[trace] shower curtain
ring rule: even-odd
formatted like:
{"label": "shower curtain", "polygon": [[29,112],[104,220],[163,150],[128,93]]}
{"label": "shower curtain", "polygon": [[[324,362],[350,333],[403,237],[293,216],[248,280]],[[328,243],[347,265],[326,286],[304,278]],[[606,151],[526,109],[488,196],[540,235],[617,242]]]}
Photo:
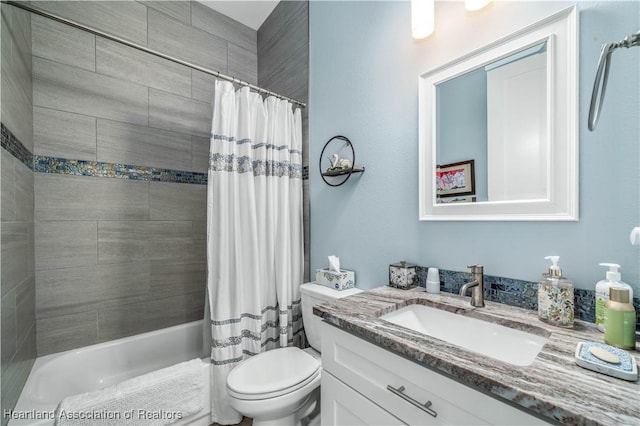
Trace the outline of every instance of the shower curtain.
{"label": "shower curtain", "polygon": [[208,313],[211,332],[212,408],[211,421],[223,424],[236,424],[242,417],[229,406],[226,378],[233,367],[246,358],[266,350],[291,345],[303,346],[305,339],[302,326],[299,286],[303,278],[303,261],[301,157],[302,126],[300,109],[293,111],[290,102],[270,97],[265,100],[245,87],[236,91],[230,82],[216,81],[214,99],[208,175],[207,228],[207,273]]}

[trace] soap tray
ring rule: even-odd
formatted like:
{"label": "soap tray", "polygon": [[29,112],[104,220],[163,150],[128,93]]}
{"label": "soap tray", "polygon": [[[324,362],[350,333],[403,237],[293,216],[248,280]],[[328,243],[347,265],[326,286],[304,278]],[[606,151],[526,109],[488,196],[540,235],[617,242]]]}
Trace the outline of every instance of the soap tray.
{"label": "soap tray", "polygon": [[[579,342],[576,348],[575,355],[576,364],[584,368],[614,377],[629,381],[638,381],[638,368],[634,357],[624,350],[608,345],[602,343],[592,342]],[[606,351],[618,357],[619,363],[611,363],[603,360],[597,357],[590,352],[590,347],[595,347]]]}

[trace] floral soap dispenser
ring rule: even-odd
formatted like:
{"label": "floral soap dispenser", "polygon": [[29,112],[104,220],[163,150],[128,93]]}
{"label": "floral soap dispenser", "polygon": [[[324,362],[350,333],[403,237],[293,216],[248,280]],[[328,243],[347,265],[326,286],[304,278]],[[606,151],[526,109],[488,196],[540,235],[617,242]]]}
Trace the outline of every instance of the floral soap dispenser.
{"label": "floral soap dispenser", "polygon": [[573,327],[574,319],[574,290],[572,282],[562,276],[562,272],[558,264],[559,256],[548,256],[544,259],[551,260],[552,264],[547,273],[543,274],[544,278],[539,282],[538,291],[538,313],[539,319],[550,324],[561,327],[569,328]]}

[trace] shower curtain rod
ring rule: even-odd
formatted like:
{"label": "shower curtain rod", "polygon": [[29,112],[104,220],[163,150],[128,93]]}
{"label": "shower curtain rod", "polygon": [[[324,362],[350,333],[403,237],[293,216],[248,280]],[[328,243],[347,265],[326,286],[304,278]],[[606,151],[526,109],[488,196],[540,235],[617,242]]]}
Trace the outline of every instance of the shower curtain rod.
{"label": "shower curtain rod", "polygon": [[7,4],[50,19],[57,21],[93,34],[161,58],[202,72],[230,82],[245,86],[260,93],[286,100],[301,107],[306,107],[306,103],[302,102],[263,88],[237,78],[223,74],[218,71],[215,71],[162,53],[138,44],[84,25],[48,12],[43,11],[15,1],[2,0],[1,3]]}

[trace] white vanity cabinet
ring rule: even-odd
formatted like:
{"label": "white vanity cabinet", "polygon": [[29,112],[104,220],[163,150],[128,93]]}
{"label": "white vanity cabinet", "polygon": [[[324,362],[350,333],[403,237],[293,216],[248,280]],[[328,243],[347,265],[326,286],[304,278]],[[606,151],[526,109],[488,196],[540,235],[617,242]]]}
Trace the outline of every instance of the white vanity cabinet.
{"label": "white vanity cabinet", "polygon": [[328,426],[359,425],[479,425],[486,424],[499,425],[537,425],[546,423],[538,418],[399,356],[328,324],[322,323],[322,361],[323,367],[321,391],[322,424]]}

